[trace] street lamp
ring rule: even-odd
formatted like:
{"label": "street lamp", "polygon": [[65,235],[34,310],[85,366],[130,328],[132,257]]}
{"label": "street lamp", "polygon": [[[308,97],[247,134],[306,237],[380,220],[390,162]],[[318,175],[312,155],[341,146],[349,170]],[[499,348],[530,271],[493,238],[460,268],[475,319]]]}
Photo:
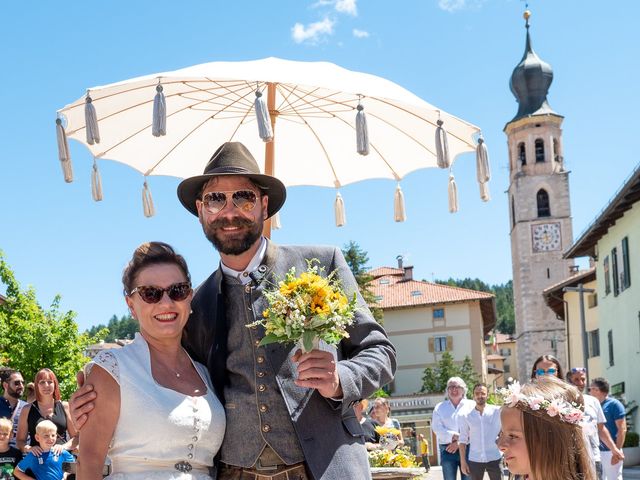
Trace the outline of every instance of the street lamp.
{"label": "street lamp", "polygon": [[595,289],[584,288],[583,284],[579,283],[577,287],[564,287],[563,292],[577,292],[579,295],[580,311],[580,315],[582,334],[583,365],[586,371],[586,380],[588,386],[589,381],[588,356],[588,340],[586,328],[586,324],[584,304],[584,293],[594,293]]}

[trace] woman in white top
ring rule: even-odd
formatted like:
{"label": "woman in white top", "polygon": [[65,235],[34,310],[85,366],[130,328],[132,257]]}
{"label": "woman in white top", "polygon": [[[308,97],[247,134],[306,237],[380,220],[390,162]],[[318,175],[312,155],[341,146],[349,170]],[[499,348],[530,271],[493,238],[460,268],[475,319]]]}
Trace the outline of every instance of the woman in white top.
{"label": "woman in white top", "polygon": [[382,425],[384,427],[397,429],[399,433],[396,437],[396,443],[393,447],[405,445],[401,430],[400,422],[396,419],[390,417],[391,409],[388,400],[384,397],[379,397],[375,399],[371,414],[372,418]]}
{"label": "woman in white top", "polygon": [[153,241],[139,246],[122,274],[126,301],[133,317],[139,321],[140,332],[132,343],[122,348],[101,352],[87,367],[88,380],[96,390],[95,408],[82,429],[82,445],[78,465],[78,478],[85,480],[102,480],[103,464],[108,453],[112,463],[112,474],[108,478],[115,480],[140,480],[144,479],[173,480],[208,480],[215,456],[224,436],[225,424],[224,411],[215,394],[205,367],[191,359],[180,343],[183,328],[189,316],[192,291],[186,261],[167,244]]}

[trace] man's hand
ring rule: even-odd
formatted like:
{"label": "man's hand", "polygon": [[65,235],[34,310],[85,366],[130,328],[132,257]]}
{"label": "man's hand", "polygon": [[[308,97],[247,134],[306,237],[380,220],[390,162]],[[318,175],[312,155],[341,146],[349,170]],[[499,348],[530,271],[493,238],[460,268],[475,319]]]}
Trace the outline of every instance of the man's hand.
{"label": "man's hand", "polygon": [[625,457],[623,452],[622,449],[615,448],[617,449],[613,450],[612,451],[611,465],[615,465],[619,462],[624,460]]}
{"label": "man's hand", "polygon": [[457,439],[455,439],[450,443],[449,443],[445,449],[448,453],[452,453],[452,454],[457,452],[459,448],[459,445]]}
{"label": "man's hand", "polygon": [[341,398],[343,394],[337,370],[336,362],[333,355],[329,352],[318,350],[314,350],[304,354],[299,350],[293,355],[293,361],[298,362],[298,377],[295,381],[295,384],[301,387],[314,388],[325,398],[332,398],[336,399]]}
{"label": "man's hand", "polygon": [[460,461],[462,462],[461,463],[460,467],[463,474],[469,476],[470,474],[470,470],[468,464],[465,459],[461,456]]}
{"label": "man's hand", "polygon": [[84,372],[78,372],[76,376],[79,388],[71,397],[69,401],[69,408],[72,422],[79,432],[86,422],[88,417],[87,414],[94,409],[95,405],[92,401],[96,399],[96,394],[93,390],[93,386],[89,384],[84,384]]}

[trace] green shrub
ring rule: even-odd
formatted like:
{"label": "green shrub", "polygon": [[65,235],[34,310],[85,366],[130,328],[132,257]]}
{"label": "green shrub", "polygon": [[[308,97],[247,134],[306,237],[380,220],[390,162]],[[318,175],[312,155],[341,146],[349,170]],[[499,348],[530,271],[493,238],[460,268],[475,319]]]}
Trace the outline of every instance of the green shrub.
{"label": "green shrub", "polygon": [[626,434],[625,440],[623,446],[623,448],[634,447],[638,447],[640,443],[640,436],[637,432],[629,431]]}

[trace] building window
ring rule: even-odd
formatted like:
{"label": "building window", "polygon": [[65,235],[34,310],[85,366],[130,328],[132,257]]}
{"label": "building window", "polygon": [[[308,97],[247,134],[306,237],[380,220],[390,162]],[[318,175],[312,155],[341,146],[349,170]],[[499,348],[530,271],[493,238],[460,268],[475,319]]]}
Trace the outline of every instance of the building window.
{"label": "building window", "polygon": [[436,320],[443,320],[444,318],[444,309],[442,308],[435,308],[437,309],[433,309],[433,319]]}
{"label": "building window", "polygon": [[560,162],[561,160],[561,158],[559,150],[559,143],[557,139],[555,137],[553,140],[553,151],[554,161],[556,162]]}
{"label": "building window", "polygon": [[613,335],[612,330],[608,330],[608,340],[609,366],[614,366],[614,360],[613,339]]}
{"label": "building window", "polygon": [[607,295],[612,292],[611,291],[610,270],[609,260],[609,256],[605,256],[603,263],[604,277],[605,291],[605,295]]}
{"label": "building window", "polygon": [[600,356],[599,329],[587,332],[588,334],[588,349],[589,357],[596,357]]}
{"label": "building window", "polygon": [[381,295],[376,295],[374,298],[376,302],[379,302],[383,300],[383,296]]}
{"label": "building window", "polygon": [[551,216],[550,208],[549,195],[544,189],[540,189],[537,193],[536,197],[537,203],[537,207],[538,217],[547,217]]}
{"label": "building window", "polygon": [[415,290],[411,292],[411,296],[421,296],[422,294],[422,292],[418,290]]}
{"label": "building window", "polygon": [[619,285],[619,277],[617,252],[617,248],[614,247],[611,252],[611,266],[612,270],[613,288],[613,292],[614,296],[618,296],[620,292]]}
{"label": "building window", "polygon": [[518,143],[518,162],[519,160],[521,166],[527,165],[526,164],[526,154],[525,145],[524,143],[520,143],[519,145]]}
{"label": "building window", "polygon": [[541,139],[536,139],[534,144],[535,146],[535,159],[536,163],[543,163],[545,160],[544,145],[544,141]]}
{"label": "building window", "polygon": [[597,307],[598,303],[597,297],[597,293],[594,293],[587,296],[588,309],[589,308],[593,308]]}
{"label": "building window", "polygon": [[438,336],[434,337],[434,351],[437,352],[443,352],[447,351],[447,337],[445,336]]}
{"label": "building window", "polygon": [[622,240],[622,266],[623,270],[621,273],[621,278],[622,290],[629,288],[631,286],[630,273],[630,263],[629,254],[628,237],[624,237]]}
{"label": "building window", "polygon": [[511,198],[511,215],[512,229],[515,228],[516,221],[515,214],[515,203],[513,195]]}
{"label": "building window", "polygon": [[386,278],[382,278],[384,279],[380,279],[379,284],[382,285],[386,285],[390,284],[390,279]]}

